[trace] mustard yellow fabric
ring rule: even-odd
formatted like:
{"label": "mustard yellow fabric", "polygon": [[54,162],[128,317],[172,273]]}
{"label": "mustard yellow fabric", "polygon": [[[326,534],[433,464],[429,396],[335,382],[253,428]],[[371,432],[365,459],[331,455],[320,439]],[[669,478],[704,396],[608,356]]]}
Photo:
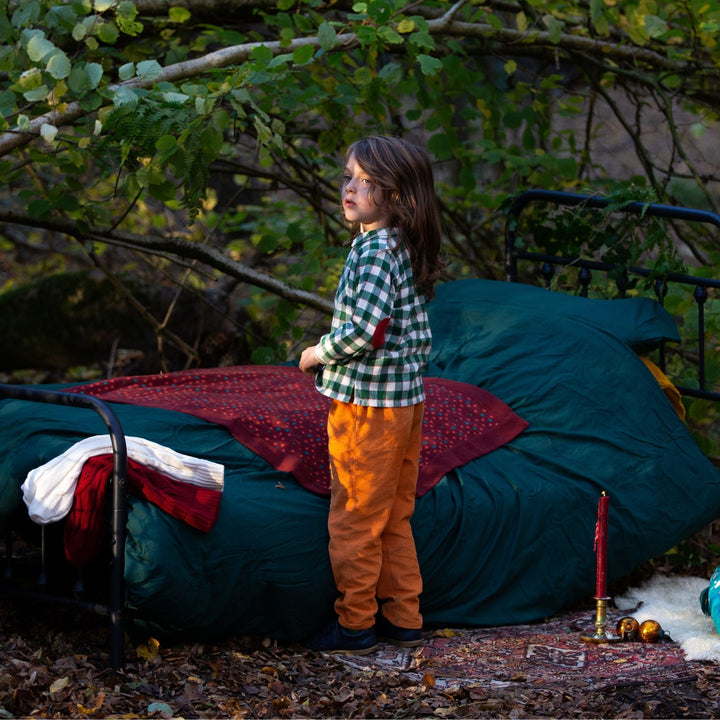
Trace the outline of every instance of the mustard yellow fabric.
{"label": "mustard yellow fabric", "polygon": [[683,420],[685,420],[686,410],[682,400],[681,394],[677,388],[663,372],[648,358],[643,356],[641,359],[649,369],[672,404],[678,415]]}

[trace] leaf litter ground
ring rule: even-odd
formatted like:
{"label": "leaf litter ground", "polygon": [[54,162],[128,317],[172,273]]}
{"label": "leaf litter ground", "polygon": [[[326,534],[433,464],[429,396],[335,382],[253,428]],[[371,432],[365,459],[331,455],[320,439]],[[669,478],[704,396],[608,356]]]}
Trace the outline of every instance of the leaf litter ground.
{"label": "leaf litter ground", "polygon": [[[551,682],[534,672],[526,657],[519,659],[498,643],[498,652],[486,651],[481,665],[477,665],[478,647],[493,639],[491,630],[439,628],[426,633],[425,647],[393,654],[392,648],[363,659],[316,654],[296,644],[285,644],[260,638],[235,638],[221,644],[190,644],[164,645],[149,637],[127,639],[124,666],[116,671],[108,666],[106,622],[75,611],[51,609],[45,605],[4,602],[0,604],[0,717],[109,718],[404,718],[535,718],[720,718],[720,664],[673,660],[671,649],[648,649],[641,658],[645,671],[629,672],[632,659],[627,648],[608,650],[605,660],[617,668],[617,672],[597,671],[598,653],[595,647],[595,672],[562,672]],[[679,563],[661,570],[708,577],[717,562],[719,531],[716,523],[710,531],[690,541],[697,551],[691,568]],[[581,631],[584,617],[592,621],[592,598],[581,606],[537,626],[537,633]],[[643,567],[610,589],[616,595],[658,570],[658,560]],[[463,656],[475,656],[474,672],[462,671]],[[561,657],[562,663],[579,650],[570,642],[570,655]],[[534,642],[535,653],[545,645]]]}

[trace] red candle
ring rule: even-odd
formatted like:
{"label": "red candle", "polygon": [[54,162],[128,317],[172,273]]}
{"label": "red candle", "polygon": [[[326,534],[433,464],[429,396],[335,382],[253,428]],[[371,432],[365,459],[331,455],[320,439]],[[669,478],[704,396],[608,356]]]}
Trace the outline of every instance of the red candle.
{"label": "red candle", "polygon": [[607,598],[607,551],[608,529],[608,518],[609,498],[603,491],[598,504],[598,514],[595,535],[595,548],[597,556],[596,589],[596,598]]}

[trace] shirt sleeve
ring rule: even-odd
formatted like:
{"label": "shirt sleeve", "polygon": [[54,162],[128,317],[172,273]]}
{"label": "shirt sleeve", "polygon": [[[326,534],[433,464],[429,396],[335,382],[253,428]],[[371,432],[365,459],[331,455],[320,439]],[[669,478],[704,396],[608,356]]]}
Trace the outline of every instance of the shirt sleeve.
{"label": "shirt sleeve", "polygon": [[[322,364],[342,363],[374,349],[377,338],[375,334],[379,326],[384,327],[392,314],[394,297],[394,279],[392,253],[387,251],[372,251],[359,256],[354,276],[349,278],[346,287],[354,288],[354,298],[350,299],[353,305],[347,314],[347,319],[329,333],[321,338],[316,349],[316,356]],[[337,299],[343,303],[348,302],[348,297]]]}

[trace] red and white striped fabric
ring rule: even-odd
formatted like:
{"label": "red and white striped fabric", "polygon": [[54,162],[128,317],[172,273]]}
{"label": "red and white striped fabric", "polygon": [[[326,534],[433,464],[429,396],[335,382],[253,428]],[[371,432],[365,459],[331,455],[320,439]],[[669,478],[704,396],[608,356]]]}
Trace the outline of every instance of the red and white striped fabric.
{"label": "red and white striped fabric", "polygon": [[[32,520],[42,525],[67,518],[65,528],[65,552],[68,560],[77,566],[86,563],[96,555],[101,545],[106,525],[105,501],[113,468],[113,457],[109,436],[93,436],[77,443],[60,455],[30,472],[22,486],[24,500]],[[171,515],[204,532],[208,532],[216,521],[224,484],[224,467],[220,464],[182,454],[156,443],[139,438],[126,437],[128,456],[128,491],[153,503]]]}

